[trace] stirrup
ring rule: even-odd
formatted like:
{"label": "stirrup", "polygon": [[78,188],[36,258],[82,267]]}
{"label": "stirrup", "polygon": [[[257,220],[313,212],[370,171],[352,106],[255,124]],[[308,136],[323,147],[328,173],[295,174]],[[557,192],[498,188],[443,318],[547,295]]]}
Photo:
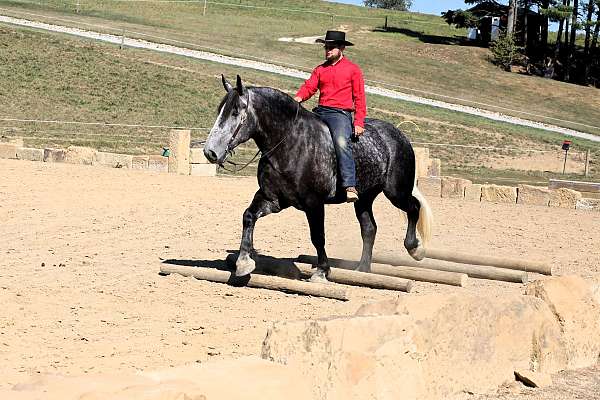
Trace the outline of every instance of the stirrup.
{"label": "stirrup", "polygon": [[357,190],[353,187],[349,187],[347,188],[346,189],[346,202],[351,203],[355,202],[359,199]]}

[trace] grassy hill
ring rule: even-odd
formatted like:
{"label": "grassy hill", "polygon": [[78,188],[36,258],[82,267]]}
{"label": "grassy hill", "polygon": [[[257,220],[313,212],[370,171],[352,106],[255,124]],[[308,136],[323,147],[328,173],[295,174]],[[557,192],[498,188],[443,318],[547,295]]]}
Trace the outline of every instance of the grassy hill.
{"label": "grassy hill", "polygon": [[[349,37],[357,45],[349,51],[349,56],[363,67],[366,79],[371,83],[433,98],[471,105],[593,133],[600,134],[600,98],[598,90],[534,77],[504,72],[488,62],[489,53],[487,49],[467,45],[463,40],[465,32],[448,26],[437,16],[370,9],[315,0],[292,1],[230,0],[208,3],[207,14],[203,16],[203,2],[131,2],[103,0],[80,0],[79,14],[75,11],[77,1],[51,0],[41,2],[26,0],[0,0],[0,11],[5,14],[116,33],[126,30],[128,36],[164,41],[169,38],[186,47],[207,48],[221,53],[259,59],[286,65],[294,65],[308,71],[322,60],[322,50],[317,46],[277,41],[282,37],[299,37],[320,35],[328,28],[347,28]],[[381,29],[388,16],[388,31]]]}
{"label": "grassy hill", "polygon": [[[249,85],[276,87],[291,94],[300,86],[301,80],[250,70],[137,49],[121,49],[113,45],[32,30],[0,25],[0,118],[95,122],[101,125],[0,121],[0,134],[8,136],[24,136],[27,144],[35,147],[50,146],[87,145],[103,150],[131,153],[158,154],[165,144],[169,126],[194,127],[193,138],[198,139],[205,137],[216,116],[216,107],[224,93],[220,81],[221,72],[232,78],[239,73]],[[525,180],[539,182],[553,174],[513,169],[509,160],[523,158],[531,154],[531,150],[553,150],[563,140],[562,135],[491,121],[482,118],[376,96],[369,96],[369,116],[385,119],[396,124],[406,121],[413,122],[401,125],[413,141],[498,147],[494,151],[442,146],[431,147],[432,155],[443,159],[445,171],[483,181]],[[595,160],[600,159],[600,145],[580,140],[576,142],[576,150],[591,149]],[[248,159],[255,149],[248,144],[236,155],[239,160]],[[494,160],[504,160],[502,170],[493,169]],[[594,163],[592,178],[600,176],[598,166]],[[141,127],[129,127],[123,125],[145,125]]]}

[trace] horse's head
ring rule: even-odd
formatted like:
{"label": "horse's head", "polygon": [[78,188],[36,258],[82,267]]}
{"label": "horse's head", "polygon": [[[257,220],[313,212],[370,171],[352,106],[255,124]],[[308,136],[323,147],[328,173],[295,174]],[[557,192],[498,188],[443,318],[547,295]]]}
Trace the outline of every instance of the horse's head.
{"label": "horse's head", "polygon": [[254,120],[251,114],[250,97],[250,93],[248,89],[243,86],[240,76],[238,75],[235,89],[222,75],[222,82],[227,93],[219,105],[218,116],[208,136],[204,149],[204,153],[207,159],[213,163],[222,164],[234,148],[250,139],[253,130]]}

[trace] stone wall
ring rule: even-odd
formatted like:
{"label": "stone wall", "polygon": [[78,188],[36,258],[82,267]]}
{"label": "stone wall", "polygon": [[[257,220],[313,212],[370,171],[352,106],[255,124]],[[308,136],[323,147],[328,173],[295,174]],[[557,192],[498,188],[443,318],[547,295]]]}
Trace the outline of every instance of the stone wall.
{"label": "stone wall", "polygon": [[201,176],[216,176],[216,165],[210,164],[203,155],[201,148],[190,148],[190,130],[172,130],[169,136],[169,145],[165,156],[159,155],[132,155],[98,151],[90,147],[76,146],[70,146],[66,149],[56,148],[37,149],[24,147],[22,138],[15,138],[8,142],[0,142],[0,158],[43,162],[76,164],[150,171],[155,172],[169,172],[179,174]]}
{"label": "stone wall", "polygon": [[553,189],[522,184],[515,187],[508,186],[481,184],[474,184],[470,181],[465,179],[443,176],[445,177],[419,177],[417,183],[418,188],[427,197],[456,198],[474,202],[488,202],[565,208],[595,211],[600,211],[600,199],[586,198],[579,192],[567,188]]}

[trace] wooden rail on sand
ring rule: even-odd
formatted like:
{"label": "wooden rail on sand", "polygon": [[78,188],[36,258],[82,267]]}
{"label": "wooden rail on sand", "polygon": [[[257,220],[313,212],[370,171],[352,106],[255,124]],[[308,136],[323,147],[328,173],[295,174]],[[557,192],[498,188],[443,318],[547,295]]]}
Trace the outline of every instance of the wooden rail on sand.
{"label": "wooden rail on sand", "polygon": [[336,285],[308,282],[264,275],[254,274],[244,277],[236,277],[230,272],[209,268],[169,265],[163,265],[160,270],[162,274],[177,274],[194,277],[198,279],[214,282],[227,283],[236,286],[245,286],[275,290],[306,295],[323,297],[340,300],[348,300],[346,288]]}
{"label": "wooden rail on sand", "polygon": [[528,260],[503,257],[498,257],[479,254],[474,254],[460,253],[453,251],[429,248],[425,248],[425,257],[431,259],[443,260],[458,263],[476,265],[491,266],[499,268],[517,270],[527,272],[533,272],[546,275],[552,275],[552,269],[550,265],[540,262]]}
{"label": "wooden rail on sand", "polygon": [[[469,279],[466,273],[449,272],[406,266],[395,266],[378,263],[372,263],[371,268],[372,274],[377,274],[420,281],[464,287],[468,285]],[[358,262],[334,258],[329,258],[330,266],[338,268],[349,269],[353,269],[358,266]],[[303,263],[316,264],[317,260],[316,256],[304,255],[300,255],[297,260]]]}

